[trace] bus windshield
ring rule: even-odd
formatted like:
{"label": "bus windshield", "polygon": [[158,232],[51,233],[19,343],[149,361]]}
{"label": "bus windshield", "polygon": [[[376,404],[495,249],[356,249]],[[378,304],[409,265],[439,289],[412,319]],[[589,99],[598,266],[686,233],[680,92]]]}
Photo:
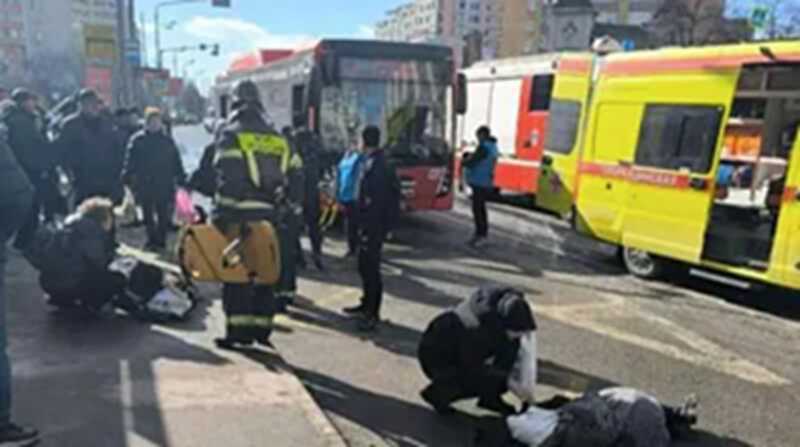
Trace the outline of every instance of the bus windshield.
{"label": "bus windshield", "polygon": [[345,149],[358,144],[360,130],[367,125],[376,125],[380,127],[390,156],[401,161],[413,162],[446,160],[448,155],[446,140],[446,107],[447,79],[446,72],[440,69],[441,64],[433,62],[391,61],[364,59],[342,58],[340,65],[341,76],[338,85],[330,85],[323,88],[320,115],[320,132],[328,148]]}

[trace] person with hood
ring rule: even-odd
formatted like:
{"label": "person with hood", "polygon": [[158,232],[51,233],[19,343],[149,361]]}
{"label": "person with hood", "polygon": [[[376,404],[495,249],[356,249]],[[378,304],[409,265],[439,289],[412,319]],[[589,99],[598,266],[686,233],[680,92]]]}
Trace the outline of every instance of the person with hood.
{"label": "person with hood", "polygon": [[499,154],[497,146],[497,141],[492,135],[488,126],[482,126],[477,131],[478,146],[475,152],[469,156],[465,156],[462,163],[466,171],[466,180],[472,191],[472,211],[475,224],[475,234],[469,242],[470,246],[477,248],[485,244],[488,237],[489,224],[486,204],[494,192],[494,171]]}
{"label": "person with hood", "polygon": [[102,102],[96,92],[86,88],[78,94],[78,112],[65,119],[55,142],[62,154],[64,166],[73,177],[77,204],[91,197],[107,197],[116,205],[121,204],[124,197],[124,190],[121,179],[124,161],[124,147],[120,146],[118,137],[115,133],[112,120],[106,117],[103,109]]}
{"label": "person with hood", "polygon": [[173,138],[165,132],[160,110],[156,108],[148,108],[145,113],[145,128],[132,136],[128,145],[123,174],[124,183],[137,191],[137,199],[143,209],[148,239],[147,246],[153,249],[165,250],[167,236],[172,219],[172,205],[175,199],[176,187],[186,183],[186,175],[180,153]]}
{"label": "person with hood", "polygon": [[11,415],[12,394],[11,381],[11,366],[8,354],[8,345],[6,311],[5,269],[7,260],[7,244],[24,220],[32,204],[34,192],[32,185],[7,142],[7,127],[0,121],[0,445],[29,445],[35,443],[39,436],[36,430],[18,425],[12,422]]}
{"label": "person with hood", "polygon": [[[222,229],[247,223],[267,221],[277,228],[280,214],[285,202],[287,175],[291,153],[289,142],[271,126],[267,124],[258,88],[251,80],[244,80],[237,83],[233,90],[234,100],[232,113],[218,133],[216,140],[205,149],[200,165],[190,181],[193,189],[207,196],[214,196],[214,223]],[[232,284],[225,284],[223,290],[223,305],[227,320],[225,337],[216,339],[217,346],[224,349],[231,349],[256,343],[269,345],[275,311],[274,292],[272,286],[256,286]]]}
{"label": "person with hood", "polygon": [[79,205],[76,213],[68,217],[63,228],[57,229],[48,237],[51,241],[45,258],[32,261],[40,273],[39,281],[42,288],[48,295],[48,304],[55,307],[77,307],[92,311],[100,311],[108,303],[124,303],[127,281],[125,275],[110,270],[109,266],[115,258],[116,246],[113,236],[114,217],[113,212],[114,205],[109,199],[96,197],[87,199]]}
{"label": "person with hood", "polygon": [[48,174],[53,168],[54,159],[50,145],[46,138],[41,119],[38,115],[36,95],[27,90],[18,87],[12,93],[11,100],[5,103],[0,111],[0,119],[5,123],[8,133],[8,143],[35,189],[34,202],[28,213],[27,217],[14,242],[14,247],[19,250],[23,250],[28,246],[40,223],[42,207],[46,201]]}
{"label": "person with hood", "polygon": [[482,286],[473,296],[456,307],[443,313],[433,320],[424,333],[418,349],[418,357],[424,374],[431,380],[431,384],[422,391],[421,395],[438,413],[447,414],[453,411],[450,405],[456,401],[477,397],[479,407],[503,414],[514,414],[515,408],[503,401],[502,396],[508,389],[508,380],[515,365],[520,347],[519,340],[527,333],[536,330],[537,326],[532,312],[522,292],[511,287],[495,286]]}

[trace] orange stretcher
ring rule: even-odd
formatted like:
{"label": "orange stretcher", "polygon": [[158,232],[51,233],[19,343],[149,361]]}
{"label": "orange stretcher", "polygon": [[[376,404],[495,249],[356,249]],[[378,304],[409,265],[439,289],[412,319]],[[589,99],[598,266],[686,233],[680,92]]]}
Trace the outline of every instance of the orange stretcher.
{"label": "orange stretcher", "polygon": [[224,234],[215,226],[210,224],[194,225],[186,228],[180,238],[179,258],[184,271],[193,281],[202,282],[272,285],[278,283],[281,267],[279,241],[275,230],[269,222],[252,223],[229,225]]}

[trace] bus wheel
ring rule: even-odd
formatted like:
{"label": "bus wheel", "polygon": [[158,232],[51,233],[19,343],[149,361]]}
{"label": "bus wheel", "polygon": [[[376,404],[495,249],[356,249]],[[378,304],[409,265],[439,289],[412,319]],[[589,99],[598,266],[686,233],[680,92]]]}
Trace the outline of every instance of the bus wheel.
{"label": "bus wheel", "polygon": [[623,262],[628,271],[635,276],[646,279],[654,279],[664,274],[666,267],[665,262],[645,251],[627,247],[623,247],[621,252]]}

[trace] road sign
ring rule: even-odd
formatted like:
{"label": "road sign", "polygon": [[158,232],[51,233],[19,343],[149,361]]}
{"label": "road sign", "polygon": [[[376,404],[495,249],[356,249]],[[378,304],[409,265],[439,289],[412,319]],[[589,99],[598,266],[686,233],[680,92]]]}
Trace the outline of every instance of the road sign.
{"label": "road sign", "polygon": [[231,6],[231,0],[212,0],[212,6],[215,7],[219,7],[230,8]]}
{"label": "road sign", "polygon": [[753,27],[757,30],[761,30],[765,28],[770,12],[770,8],[766,6],[756,6],[753,10],[751,18],[751,23]]}

